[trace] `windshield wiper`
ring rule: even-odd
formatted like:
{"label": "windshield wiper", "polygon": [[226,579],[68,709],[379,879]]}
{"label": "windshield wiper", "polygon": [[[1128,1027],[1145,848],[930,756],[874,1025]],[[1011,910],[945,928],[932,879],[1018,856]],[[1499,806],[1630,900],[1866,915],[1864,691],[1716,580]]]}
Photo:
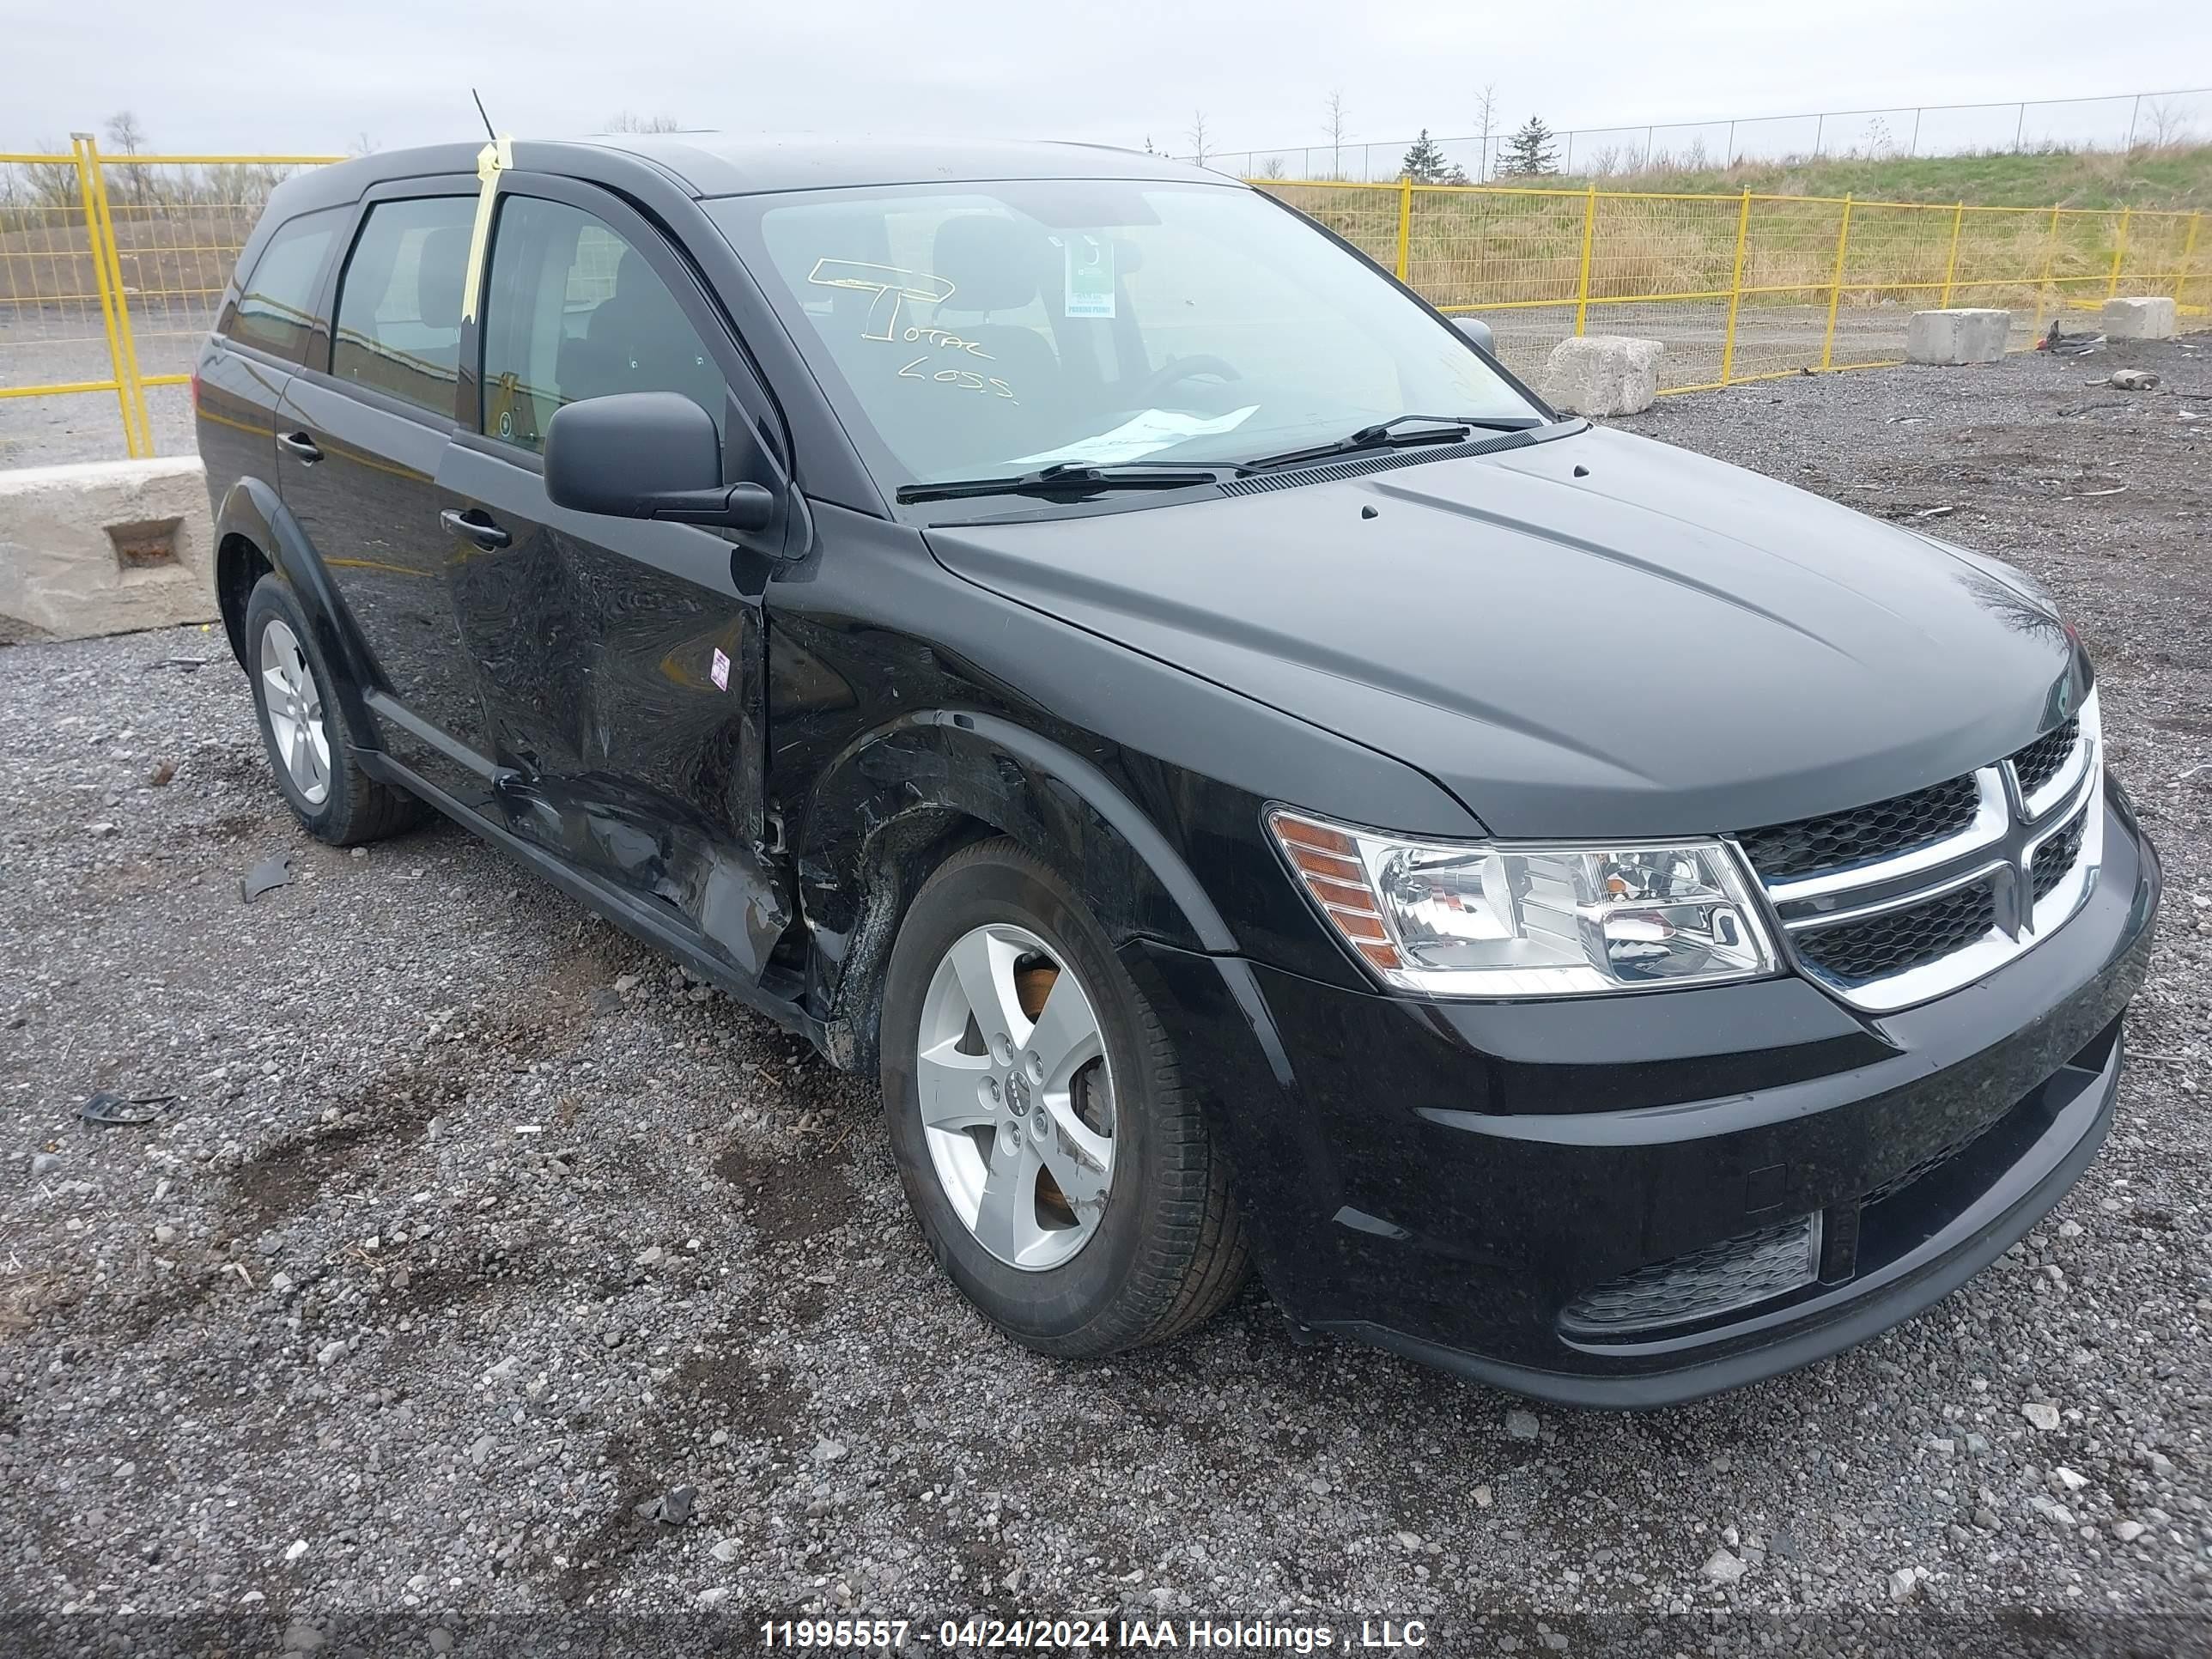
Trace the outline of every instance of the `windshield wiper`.
{"label": "windshield wiper", "polygon": [[[1461,441],[1474,429],[1515,431],[1532,429],[1545,423],[1537,416],[1442,416],[1407,413],[1359,428],[1345,438],[1325,444],[1257,458],[1240,464],[1243,471],[1257,471],[1368,450]],[[1393,428],[1412,422],[1426,422],[1426,429],[1400,434]]]}
{"label": "windshield wiper", "polygon": [[1132,463],[1091,465],[1057,463],[1030,472],[1000,477],[907,484],[897,489],[895,498],[900,504],[1004,495],[1075,495],[1103,490],[1179,489],[1218,482],[1219,468],[1198,469],[1147,466]]}

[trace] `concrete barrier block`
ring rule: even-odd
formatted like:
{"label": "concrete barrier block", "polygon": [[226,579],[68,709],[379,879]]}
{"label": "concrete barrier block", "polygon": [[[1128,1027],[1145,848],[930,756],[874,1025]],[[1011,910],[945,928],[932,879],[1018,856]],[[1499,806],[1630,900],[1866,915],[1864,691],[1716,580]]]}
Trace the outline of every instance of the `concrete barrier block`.
{"label": "concrete barrier block", "polygon": [[2101,319],[2104,331],[2109,340],[2157,340],[2174,337],[2177,332],[2177,306],[2172,297],[2115,297],[2104,302]]}
{"label": "concrete barrier block", "polygon": [[215,618],[213,529],[202,465],[196,456],[0,471],[0,617],[17,636],[76,638],[208,621]]}
{"label": "concrete barrier block", "polygon": [[1658,365],[1664,349],[1662,342],[1627,337],[1599,335],[1569,337],[1554,347],[1547,361],[1542,389],[1546,400],[1560,411],[1589,416],[1632,415],[1649,408],[1656,398]]}
{"label": "concrete barrier block", "polygon": [[2004,356],[2009,337],[2012,313],[2002,308],[1956,308],[1914,312],[1907,323],[1906,358],[1911,363],[1954,365],[1997,362]]}

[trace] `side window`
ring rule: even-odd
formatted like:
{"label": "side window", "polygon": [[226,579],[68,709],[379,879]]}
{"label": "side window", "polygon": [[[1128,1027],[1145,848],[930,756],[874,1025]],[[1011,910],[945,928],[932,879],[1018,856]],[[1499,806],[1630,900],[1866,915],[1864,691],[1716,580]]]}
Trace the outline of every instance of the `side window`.
{"label": "side window", "polygon": [[317,319],[313,314],[317,282],[345,210],[331,208],[292,219],[276,230],[260,253],[223,331],[234,341],[255,346],[296,362],[301,360]]}
{"label": "side window", "polygon": [[640,252],[597,217],[564,204],[514,195],[501,204],[492,248],[484,313],[482,428],[487,434],[539,452],[547,424],[561,405],[588,398],[624,392],[666,391],[689,397],[710,413],[720,430],[727,398],[726,385],[709,351],[675,297]]}
{"label": "side window", "polygon": [[463,292],[475,207],[473,197],[445,197],[383,202],[370,208],[341,278],[331,369],[333,374],[445,415],[453,411],[456,393]]}

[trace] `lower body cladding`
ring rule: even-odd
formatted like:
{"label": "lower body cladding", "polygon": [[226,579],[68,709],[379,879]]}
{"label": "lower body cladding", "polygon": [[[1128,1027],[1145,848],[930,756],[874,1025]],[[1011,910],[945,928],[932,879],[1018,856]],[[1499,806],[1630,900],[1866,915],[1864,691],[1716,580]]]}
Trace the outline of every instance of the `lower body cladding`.
{"label": "lower body cladding", "polygon": [[1881,1016],[1855,1012],[1799,977],[1675,992],[1510,1004],[1422,1002],[1346,990],[1244,962],[1134,944],[1127,954],[1176,1037],[1186,1075],[1218,1104],[1261,1267],[1275,1298],[1299,1323],[1372,1342],[1484,1382],[1559,1403],[1635,1408],[1674,1403],[1793,1369],[1868,1338],[1949,1293],[2027,1231],[2089,1164],[2111,1121],[2122,1059],[2121,1015],[2145,976],[2160,884],[2156,857],[2115,791],[2096,890],[2068,923],[1986,978],[1923,1006]]}

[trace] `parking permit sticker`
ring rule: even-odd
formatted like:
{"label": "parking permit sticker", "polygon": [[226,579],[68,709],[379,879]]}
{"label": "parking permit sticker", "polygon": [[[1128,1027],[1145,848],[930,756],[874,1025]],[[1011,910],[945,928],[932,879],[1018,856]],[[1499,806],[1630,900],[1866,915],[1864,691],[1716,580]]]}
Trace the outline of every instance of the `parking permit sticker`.
{"label": "parking permit sticker", "polygon": [[727,690],[731,666],[731,659],[719,647],[713,652],[711,668],[711,678],[715,687],[719,690]]}
{"label": "parking permit sticker", "polygon": [[1110,241],[1083,234],[1067,237],[1063,245],[1065,264],[1065,315],[1070,318],[1115,318],[1115,257]]}

